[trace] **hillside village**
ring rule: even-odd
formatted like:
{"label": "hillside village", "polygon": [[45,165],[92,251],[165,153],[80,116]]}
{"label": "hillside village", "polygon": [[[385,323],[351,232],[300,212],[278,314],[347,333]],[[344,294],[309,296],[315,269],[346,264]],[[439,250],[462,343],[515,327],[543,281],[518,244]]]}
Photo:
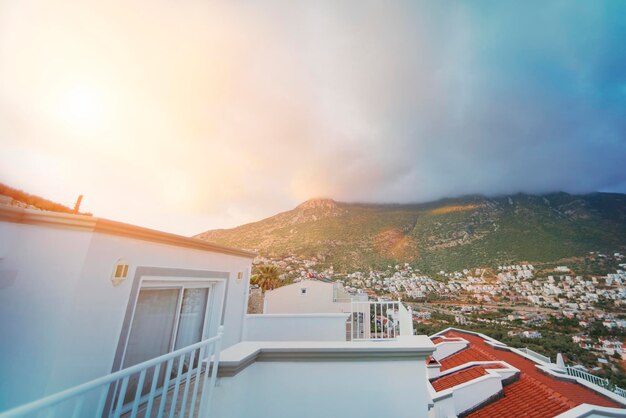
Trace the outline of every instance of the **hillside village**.
{"label": "hillside village", "polygon": [[[465,269],[460,272],[450,272],[440,271],[435,278],[422,274],[407,263],[388,267],[386,271],[371,270],[367,272],[357,271],[345,274],[336,274],[332,266],[325,269],[317,269],[318,262],[315,258],[306,260],[292,256],[281,259],[258,257],[254,260],[256,265],[267,264],[276,266],[282,273],[280,278],[288,283],[305,278],[320,278],[333,279],[343,283],[347,291],[352,293],[365,292],[375,297],[384,296],[416,301],[426,300],[430,298],[487,304],[503,302],[559,309],[565,317],[571,318],[583,315],[585,311],[604,308],[611,312],[626,308],[626,263],[620,263],[618,269],[603,276],[586,277],[576,274],[566,266],[557,266],[552,269],[551,274],[536,274],[535,267],[529,263],[497,266],[497,274],[486,277],[486,273],[493,269],[483,268]],[[605,325],[610,328],[626,326],[624,319],[616,322],[604,321]],[[625,257],[618,252],[611,257],[617,261],[622,261]],[[587,322],[581,321],[585,327]]]}
{"label": "hillside village", "polygon": [[[624,340],[626,328],[626,264],[624,255],[618,251],[608,255],[592,251],[586,258],[589,262],[615,269],[604,274],[591,275],[586,273],[580,274],[573,267],[560,263],[543,263],[534,265],[527,262],[489,267],[474,267],[452,272],[441,271],[431,277],[406,263],[390,266],[384,271],[356,271],[343,274],[335,272],[332,266],[326,267],[317,258],[304,259],[293,256],[282,258],[256,257],[255,265],[272,265],[279,268],[281,281],[286,284],[308,279],[319,279],[338,282],[351,294],[367,293],[370,299],[401,300],[413,306],[413,318],[416,324],[435,330],[451,325],[485,327],[503,330],[506,336],[528,345],[529,341],[540,350],[545,340],[545,330],[555,330],[554,324],[565,323],[569,326],[560,329],[573,347],[579,347],[589,353],[583,362],[597,371],[616,359],[626,360],[626,347]],[[543,352],[550,353],[547,347]]]}

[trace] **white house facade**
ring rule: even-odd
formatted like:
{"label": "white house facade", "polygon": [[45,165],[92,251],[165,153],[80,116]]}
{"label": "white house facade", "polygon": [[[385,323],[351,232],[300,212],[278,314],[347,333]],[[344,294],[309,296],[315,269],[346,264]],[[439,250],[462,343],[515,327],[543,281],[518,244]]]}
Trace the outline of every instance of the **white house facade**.
{"label": "white house facade", "polygon": [[0,411],[79,384],[216,334],[219,326],[224,325],[222,346],[227,347],[241,341],[252,253],[226,248],[196,240],[96,218],[0,206],[0,377]]}

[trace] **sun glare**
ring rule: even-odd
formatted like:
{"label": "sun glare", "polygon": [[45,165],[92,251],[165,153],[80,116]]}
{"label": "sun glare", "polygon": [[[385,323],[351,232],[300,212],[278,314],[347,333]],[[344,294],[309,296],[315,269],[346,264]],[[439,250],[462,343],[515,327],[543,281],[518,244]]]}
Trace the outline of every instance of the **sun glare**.
{"label": "sun glare", "polygon": [[102,89],[95,85],[91,84],[77,84],[64,91],[58,103],[58,109],[59,115],[65,125],[70,129],[85,132],[97,130],[102,127],[105,117],[106,110],[105,101],[105,97]]}

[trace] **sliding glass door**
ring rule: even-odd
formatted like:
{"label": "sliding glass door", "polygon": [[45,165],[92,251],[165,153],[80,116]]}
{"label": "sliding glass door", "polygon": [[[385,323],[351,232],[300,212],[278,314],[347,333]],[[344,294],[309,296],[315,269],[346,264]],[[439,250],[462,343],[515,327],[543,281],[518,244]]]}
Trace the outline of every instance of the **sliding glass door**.
{"label": "sliding glass door", "polygon": [[138,297],[124,361],[124,368],[134,365],[170,352],[171,348],[174,327],[177,317],[177,310],[180,291],[176,289],[141,289]]}
{"label": "sliding glass door", "polygon": [[204,329],[209,293],[210,288],[184,288],[182,295],[182,299],[175,342],[174,349],[178,349],[198,342],[202,339]]}
{"label": "sliding glass door", "polygon": [[[194,284],[185,285],[181,284],[174,284],[164,285],[160,283],[150,283],[140,289],[136,304],[123,363],[123,369],[201,341],[203,337],[207,339],[211,298],[211,287],[207,284],[202,285]],[[186,356],[181,366],[177,359],[172,366],[169,378],[174,378],[179,370],[184,374],[189,370],[197,367],[199,363],[199,352],[192,356]],[[128,388],[125,403],[132,400],[138,384],[137,378],[128,382]],[[152,368],[145,376],[145,382],[141,391],[143,395],[149,392],[151,383],[154,378]],[[156,377],[159,388],[163,385],[165,378],[165,372],[163,368]]]}

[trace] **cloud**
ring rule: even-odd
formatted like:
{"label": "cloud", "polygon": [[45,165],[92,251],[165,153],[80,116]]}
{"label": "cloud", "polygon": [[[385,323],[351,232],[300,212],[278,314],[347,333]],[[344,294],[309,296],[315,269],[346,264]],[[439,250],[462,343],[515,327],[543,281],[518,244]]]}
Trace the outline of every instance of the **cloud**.
{"label": "cloud", "polygon": [[626,9],[620,1],[571,5],[561,1],[542,2],[541,8],[484,1],[468,3],[283,2],[121,1],[94,3],[67,0],[53,6],[33,0],[0,5],[0,147],[0,178],[7,183],[66,202],[85,192],[85,206],[98,215],[187,234],[249,221],[287,209],[309,197],[326,196],[348,201],[411,202],[474,193],[626,191],[626,78],[626,57],[618,52],[626,35]]}

